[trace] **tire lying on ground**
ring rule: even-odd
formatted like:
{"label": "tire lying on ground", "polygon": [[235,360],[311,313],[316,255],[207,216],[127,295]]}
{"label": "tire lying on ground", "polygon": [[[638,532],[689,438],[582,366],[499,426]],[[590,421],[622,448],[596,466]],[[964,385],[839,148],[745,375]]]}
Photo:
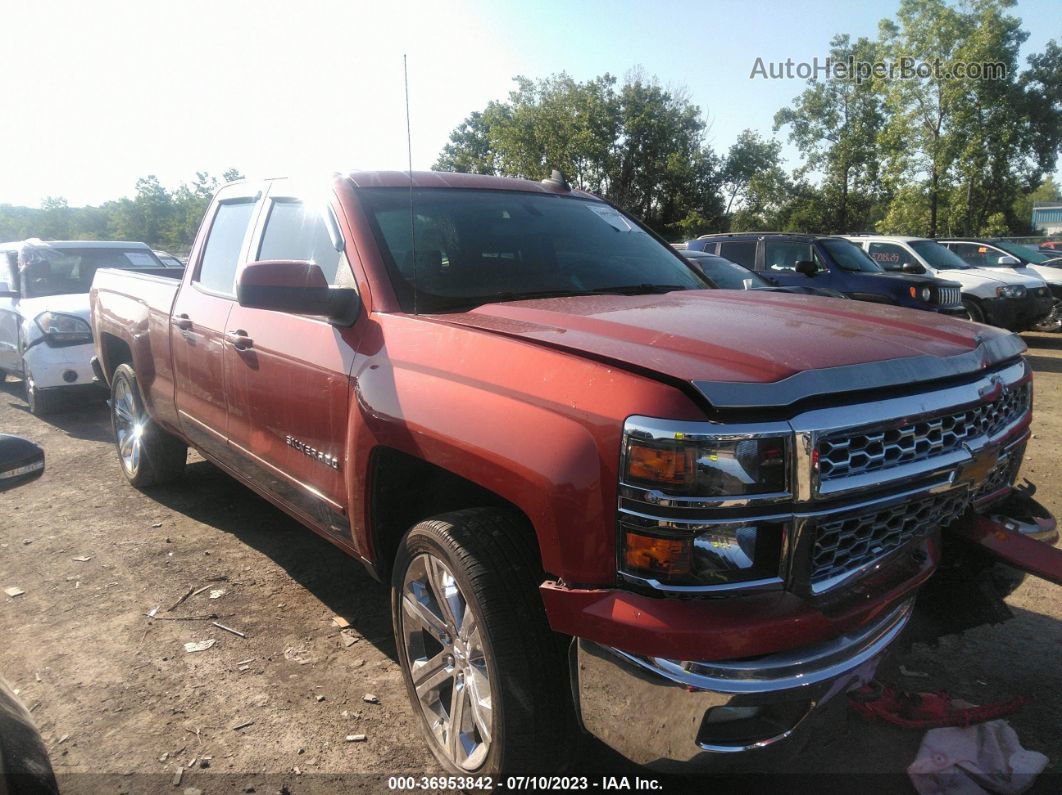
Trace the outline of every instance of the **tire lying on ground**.
{"label": "tire lying on ground", "polygon": [[162,430],[151,418],[144,407],[134,369],[129,364],[121,364],[116,369],[111,381],[110,414],[122,471],[133,486],[143,488],[168,482],[180,477],[184,472],[187,459],[187,444]]}
{"label": "tire lying on ground", "polygon": [[550,773],[563,767],[575,736],[563,639],[550,630],[537,590],[543,578],[533,538],[523,518],[499,508],[473,508],[440,515],[415,525],[403,538],[397,554],[392,579],[392,613],[399,658],[412,707],[433,754],[450,774],[469,776]]}

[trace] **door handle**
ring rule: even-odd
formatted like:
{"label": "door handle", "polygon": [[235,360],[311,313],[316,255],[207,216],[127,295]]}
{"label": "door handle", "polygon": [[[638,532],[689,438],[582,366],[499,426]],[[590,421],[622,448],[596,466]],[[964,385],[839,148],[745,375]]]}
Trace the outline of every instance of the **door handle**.
{"label": "door handle", "polygon": [[253,347],[253,342],[251,338],[247,336],[247,331],[240,329],[226,332],[226,339],[232,344],[235,349],[243,351]]}
{"label": "door handle", "polygon": [[187,314],[180,314],[171,320],[171,323],[178,328],[182,330],[191,330],[193,323]]}

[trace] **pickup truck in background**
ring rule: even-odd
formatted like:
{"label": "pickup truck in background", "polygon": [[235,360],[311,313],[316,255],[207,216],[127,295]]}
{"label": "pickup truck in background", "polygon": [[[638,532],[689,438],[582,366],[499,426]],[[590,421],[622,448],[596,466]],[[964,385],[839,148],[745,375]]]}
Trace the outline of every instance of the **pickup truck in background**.
{"label": "pickup truck in background", "polygon": [[942,561],[968,583],[1000,560],[1062,582],[1061,554],[1040,542],[1058,537],[1049,514],[1006,526],[1012,487],[1030,431],[1032,379],[1018,336],[934,313],[765,291],[713,290],[683,257],[621,210],[554,177],[541,183],[464,174],[357,172],[303,187],[285,179],[226,185],[208,208],[181,281],[110,270],[98,272],[91,293],[97,376],[109,385],[117,451],[127,479],[141,489],[179,477],[188,445],[390,582],[396,644],[410,699],[432,753],[449,772],[470,777],[556,770],[569,755],[579,726],[635,762],[665,770],[748,762],[797,748],[832,697],[864,681],[909,621],[916,595]]}
{"label": "pickup truck in background", "polygon": [[33,415],[42,416],[52,412],[63,397],[71,397],[80,392],[99,392],[89,364],[93,349],[89,320],[89,290],[96,270],[102,267],[158,273],[178,278],[181,270],[168,270],[145,243],[118,241],[46,241],[32,239],[24,241],[0,244],[0,382],[9,374],[22,378],[27,403]]}

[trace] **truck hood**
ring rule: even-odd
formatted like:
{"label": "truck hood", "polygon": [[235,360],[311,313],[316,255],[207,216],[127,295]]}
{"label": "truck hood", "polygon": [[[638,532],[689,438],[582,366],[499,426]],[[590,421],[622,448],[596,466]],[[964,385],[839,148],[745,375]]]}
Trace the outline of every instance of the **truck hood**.
{"label": "truck hood", "polygon": [[[761,291],[697,290],[658,295],[570,297],[487,304],[465,313],[433,316],[437,321],[490,331],[613,362],[691,384],[718,406],[784,405],[820,392],[808,390],[809,383],[836,375],[827,392],[887,386],[882,379],[891,378],[901,383],[944,377],[985,367],[985,356],[973,353],[987,345],[1005,349],[992,352],[993,359],[1010,358],[1025,348],[1010,332],[932,313],[870,303]],[[791,389],[773,390],[779,397],[754,396],[747,386],[785,383],[795,378],[805,385],[800,396]],[[810,379],[799,376],[813,372],[818,374]]]}
{"label": "truck hood", "polygon": [[78,293],[76,294],[66,294],[28,298],[21,298],[17,304],[22,317],[31,321],[42,312],[48,311],[76,316],[90,323],[90,306],[88,293]]}

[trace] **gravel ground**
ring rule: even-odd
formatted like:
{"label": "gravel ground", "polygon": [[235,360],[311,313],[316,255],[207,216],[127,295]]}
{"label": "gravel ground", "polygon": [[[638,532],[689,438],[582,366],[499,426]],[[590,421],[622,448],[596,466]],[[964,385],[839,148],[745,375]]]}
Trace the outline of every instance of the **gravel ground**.
{"label": "gravel ground", "polygon": [[[19,382],[0,385],[0,430],[29,437],[47,449],[47,471],[41,480],[0,496],[0,587],[17,586],[27,593],[14,599],[0,594],[0,674],[17,689],[39,725],[64,792],[182,792],[187,786],[210,792],[276,792],[381,791],[388,776],[440,773],[424,746],[405,695],[391,636],[388,593],[352,560],[195,455],[182,482],[143,494],[129,487],[120,473],[103,403],[83,405],[41,421],[26,412]],[[1033,791],[1057,793],[1062,782],[1062,591],[1040,580],[1027,580],[1008,600],[1017,617],[1004,624],[975,630],[931,648],[917,645],[888,667],[893,683],[912,690],[945,689],[976,704],[1028,694],[1034,700],[1010,720],[1026,747],[1047,753],[1052,763]],[[767,771],[758,785],[785,792],[815,787],[849,792],[853,785],[876,791],[912,791],[902,773],[917,751],[921,734],[865,722],[849,714],[782,771]],[[1062,440],[1062,336],[1028,334],[1029,360],[1037,374],[1035,431],[1022,474],[1039,484],[1038,498],[1057,514],[1062,510],[1058,473]],[[588,742],[576,768],[597,783],[607,774],[648,777]],[[704,780],[662,779],[667,791],[703,790],[714,785]],[[212,640],[212,648],[187,654],[183,644]],[[929,677],[903,677],[898,664]],[[245,634],[243,638],[212,625],[212,620]],[[343,634],[335,618],[349,622],[351,630]],[[742,788],[750,781],[715,782]],[[347,742],[347,736],[362,734],[365,742]],[[144,615],[158,607],[155,621]]]}

